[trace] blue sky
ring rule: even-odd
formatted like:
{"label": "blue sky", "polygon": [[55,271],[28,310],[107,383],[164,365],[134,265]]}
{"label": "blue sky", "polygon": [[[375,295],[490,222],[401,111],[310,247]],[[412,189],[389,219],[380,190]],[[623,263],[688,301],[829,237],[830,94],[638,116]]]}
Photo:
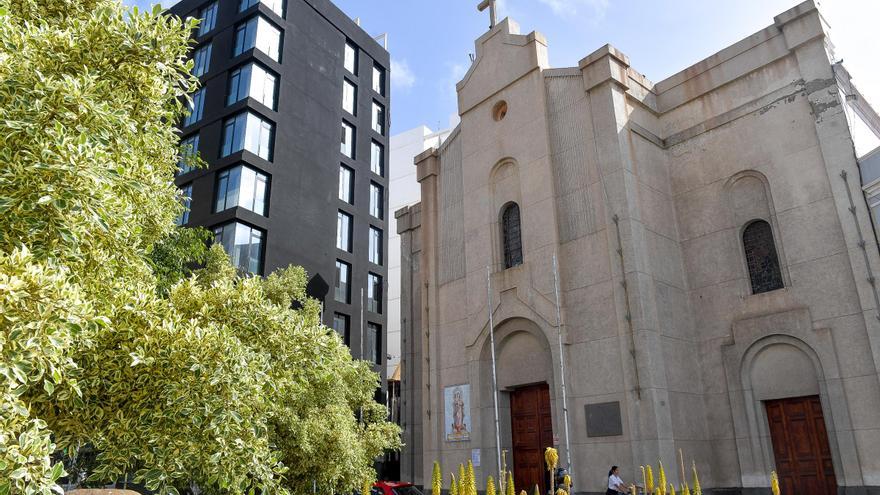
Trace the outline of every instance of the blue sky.
{"label": "blue sky", "polygon": [[[522,33],[538,30],[548,38],[550,62],[553,67],[575,66],[579,60],[606,43],[611,43],[629,56],[633,68],[656,82],[771,24],[775,16],[800,2],[793,0],[499,0],[499,19],[508,15],[520,24]],[[388,32],[392,64],[392,135],[424,123],[434,129],[448,126],[456,110],[454,86],[469,66],[468,54],[474,51],[473,40],[488,29],[488,14],[475,11],[478,0],[333,0],[351,18],[359,17],[363,28],[373,36]],[[822,5],[839,58],[844,59],[857,84],[876,108],[880,108],[880,66],[877,61],[879,41],[874,26],[880,17],[880,0],[825,0]],[[145,5],[150,0],[126,0],[127,3]]]}

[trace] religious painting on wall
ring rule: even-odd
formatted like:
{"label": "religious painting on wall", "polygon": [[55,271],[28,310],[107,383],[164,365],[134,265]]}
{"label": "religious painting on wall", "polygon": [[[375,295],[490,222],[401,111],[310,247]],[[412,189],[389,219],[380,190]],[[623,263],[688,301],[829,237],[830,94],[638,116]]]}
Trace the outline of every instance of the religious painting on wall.
{"label": "religious painting on wall", "polygon": [[446,441],[451,442],[467,441],[470,440],[472,429],[470,410],[470,384],[461,384],[445,387],[444,391],[445,431]]}

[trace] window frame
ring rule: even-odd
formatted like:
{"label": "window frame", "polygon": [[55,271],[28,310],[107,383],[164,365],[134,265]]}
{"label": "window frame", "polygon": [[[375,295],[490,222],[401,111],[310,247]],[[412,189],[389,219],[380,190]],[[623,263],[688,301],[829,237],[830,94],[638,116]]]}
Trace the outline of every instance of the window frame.
{"label": "window frame", "polygon": [[186,102],[190,110],[190,113],[184,117],[183,126],[181,127],[188,127],[194,125],[202,120],[204,113],[206,87],[201,87],[191,97],[190,101]]}
{"label": "window frame", "polygon": [[[342,120],[341,129],[342,132],[340,146],[340,153],[345,156],[355,161],[357,155],[356,150],[357,135],[356,127],[345,120]],[[346,135],[349,136],[348,142],[348,146],[346,146]],[[345,131],[350,131],[347,135]],[[347,154],[346,149],[350,149]]]}
{"label": "window frame", "polygon": [[209,72],[210,68],[212,53],[212,41],[208,41],[194,50],[192,59],[194,63],[192,72],[195,77],[200,77]]}
{"label": "window frame", "polygon": [[[251,98],[270,109],[274,111],[277,110],[278,85],[279,77],[275,72],[270,70],[263,65],[253,60],[231,69],[228,73],[227,79],[225,104],[227,107],[245,99]],[[265,99],[265,82],[269,77],[273,80],[270,104],[260,98],[253,95],[254,85],[254,80],[257,76],[255,69],[261,70],[264,74],[263,83],[264,97]],[[246,90],[242,97],[242,82],[246,81]],[[247,70],[247,78],[241,77]],[[234,94],[236,99],[232,100]],[[235,91],[232,90],[235,85]]]}
{"label": "window frame", "polygon": [[[524,264],[524,253],[522,243],[522,232],[521,211],[518,204],[514,202],[511,202],[502,207],[500,218],[501,229],[502,251],[503,260],[505,269],[512,268]],[[514,232],[512,229],[513,225],[509,224],[513,221],[508,219],[508,214],[512,214],[514,210],[516,213],[516,228]]]}
{"label": "window frame", "polygon": [[[336,259],[336,273],[334,289],[334,301],[345,304],[351,304],[352,266],[351,264],[340,259]],[[344,288],[342,285],[342,278],[341,276],[344,272],[345,277]],[[340,291],[344,291],[343,299],[339,299]]]}
{"label": "window frame", "polygon": [[370,224],[368,232],[368,261],[378,266],[383,266],[384,262],[384,230]]}
{"label": "window frame", "polygon": [[[339,178],[338,199],[345,202],[345,203],[353,206],[354,202],[355,170],[352,168],[344,164],[340,164]],[[342,179],[343,173],[347,173],[349,178],[346,194],[347,198],[342,197],[343,189],[343,181]]]}
{"label": "window frame", "polygon": [[182,203],[184,207],[180,214],[175,221],[176,225],[181,226],[188,224],[191,211],[193,182],[189,182],[180,186],[180,189],[184,196]]}
{"label": "window frame", "polygon": [[[244,163],[240,162],[236,164],[218,171],[215,175],[214,184],[214,196],[212,204],[212,213],[219,213],[234,208],[239,207],[268,218],[268,209],[271,178],[268,174]],[[262,183],[262,210],[260,211],[242,203],[244,176],[244,168],[254,173],[253,195],[249,202],[255,207],[259,198],[258,187]],[[230,195],[229,186],[231,173],[237,169],[241,169],[238,175],[238,183],[236,189],[235,196],[230,204]],[[226,179],[226,191],[223,195],[223,208],[219,207],[221,181]]]}
{"label": "window frame", "polygon": [[365,333],[365,340],[368,340],[364,344],[365,351],[369,353],[368,356],[361,356],[361,359],[368,360],[376,365],[382,366],[384,359],[382,348],[383,344],[382,340],[382,325],[374,322],[367,322],[367,330]]}
{"label": "window frame", "polygon": [[[783,272],[783,268],[779,250],[777,246],[775,233],[772,225],[769,221],[762,218],[756,218],[744,224],[739,235],[739,240],[743,255],[748,278],[750,294],[755,295],[776,291],[787,287]],[[751,256],[746,237],[751,231],[760,226],[763,230],[758,234],[763,234],[765,243],[763,247],[772,250],[762,260],[758,260]],[[775,267],[759,267],[754,263],[760,261],[775,263]],[[759,276],[763,278],[769,276],[773,278],[770,280],[760,280]],[[768,270],[776,272],[767,274]],[[759,239],[752,239],[753,243]]]}
{"label": "window frame", "polygon": [[374,99],[372,100],[371,115],[371,127],[373,131],[382,136],[384,136],[386,132],[386,113],[384,105]]}
{"label": "window frame", "polygon": [[376,314],[383,314],[383,297],[384,283],[382,275],[377,274],[369,271],[367,275],[366,300],[367,311]]}
{"label": "window frame", "polygon": [[385,198],[383,186],[373,181],[370,181],[369,192],[369,211],[371,216],[379,220],[384,220],[384,202]]}
{"label": "window frame", "polygon": [[385,68],[381,66],[374,62],[373,66],[372,75],[372,90],[377,94],[383,97],[386,96],[385,91],[386,77],[386,72]]}
{"label": "window frame", "polygon": [[[200,8],[198,12],[198,17],[201,21],[198,27],[198,32],[197,36],[200,37],[210,33],[216,26],[216,20],[219,7],[219,2],[216,0]],[[210,11],[210,22],[206,22],[206,16]]]}
{"label": "window frame", "polygon": [[[234,220],[213,226],[210,231],[214,234],[214,243],[220,244],[227,253],[234,267],[241,273],[245,273],[253,275],[262,275],[265,263],[266,231],[262,229],[246,223],[237,220]],[[249,240],[247,256],[247,268],[241,266],[240,260],[237,264],[234,257],[239,253],[235,252],[235,240],[238,236],[237,230],[239,226],[249,229]],[[252,272],[250,264],[252,259],[250,252],[253,246],[254,232],[259,233],[259,249],[257,263],[258,269]],[[233,252],[229,252],[223,238],[226,232],[226,227],[233,226],[232,233],[232,244]],[[218,235],[221,235],[218,242]]]}
{"label": "window frame", "polygon": [[[357,108],[358,88],[356,84],[347,78],[343,78],[343,87],[342,106],[343,110],[353,116],[357,116]],[[351,105],[348,109],[346,103],[347,101],[347,90],[349,87],[351,90],[351,99],[350,101]]]}
{"label": "window frame", "polygon": [[[385,146],[374,139],[371,139],[370,164],[370,168],[373,173],[380,177],[384,177],[385,166]],[[374,163],[375,151],[378,148],[378,163]],[[379,170],[376,170],[377,166]]]}
{"label": "window frame", "polygon": [[[347,39],[345,42],[343,52],[343,66],[346,71],[355,76],[358,74],[359,56],[359,47],[351,41]],[[349,67],[348,58],[349,53],[352,53],[351,62],[352,60],[351,67]],[[351,52],[348,52],[350,48]]]}
{"label": "window frame", "polygon": [[[349,253],[352,253],[353,249],[353,234],[354,216],[342,210],[338,210],[337,214],[336,243],[336,249]],[[347,221],[347,229],[343,228]],[[344,242],[344,246],[339,245]]]}
{"label": "window frame", "polygon": [[254,6],[262,3],[270,10],[281,18],[285,18],[286,10],[286,2],[283,0],[277,0],[277,4],[279,5],[280,12],[274,8],[266,2],[262,0],[239,0],[238,13],[242,13]]}
{"label": "window frame", "polygon": [[[195,132],[190,134],[180,140],[180,144],[181,152],[178,158],[178,169],[176,173],[178,177],[197,169],[184,163],[183,160],[188,157],[194,155],[198,158],[199,150],[199,143],[200,139],[198,130]],[[184,153],[182,149],[184,145],[190,145],[190,153]]]}
{"label": "window frame", "polygon": [[[251,50],[259,50],[271,59],[280,63],[282,58],[283,38],[283,30],[278,26],[261,14],[256,14],[234,25],[233,32],[233,41],[232,45],[233,51],[232,57],[235,58]],[[265,25],[273,29],[278,32],[277,41],[277,46],[274,54],[270,51],[265,50],[259,46],[260,34],[260,27]],[[254,25],[253,44],[249,45],[247,43],[249,27],[253,21]],[[240,32],[242,37],[240,41]]]}
{"label": "window frame", "polygon": [[[257,113],[250,110],[244,110],[224,119],[221,126],[220,157],[225,157],[241,151],[248,151],[261,158],[271,162],[274,157],[274,147],[276,124]],[[252,115],[259,123],[259,128],[258,139],[259,145],[256,151],[247,148],[248,138],[248,123],[254,121],[247,118]],[[241,147],[234,149],[236,132],[239,117],[243,117],[243,130],[241,134]],[[269,126],[269,134],[266,145],[266,155],[264,156],[260,153],[263,141],[263,132],[265,125]],[[227,133],[230,123],[233,123],[233,131],[228,145],[229,151],[227,151]]]}
{"label": "window frame", "polygon": [[[346,345],[350,345],[350,326],[351,318],[349,315],[339,312],[333,312],[333,328],[336,333],[340,335]],[[338,320],[342,321],[344,327],[341,332],[340,329],[336,327],[336,323]]]}

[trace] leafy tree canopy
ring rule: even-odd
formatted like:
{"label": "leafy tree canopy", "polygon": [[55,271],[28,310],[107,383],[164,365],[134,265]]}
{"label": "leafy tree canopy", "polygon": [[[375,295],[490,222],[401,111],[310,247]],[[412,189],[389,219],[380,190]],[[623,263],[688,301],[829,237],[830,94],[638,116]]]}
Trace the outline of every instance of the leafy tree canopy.
{"label": "leafy tree canopy", "polygon": [[[172,184],[179,148],[173,125],[183,114],[182,100],[197,87],[187,56],[194,22],[124,7],[116,0],[0,0],[0,225],[0,495],[51,493],[64,470],[50,458],[58,450],[72,454],[87,443],[98,453],[91,479],[108,482],[132,472],[136,480],[164,495],[195,482],[207,493],[307,493],[315,480],[322,488],[348,491],[373,478],[372,459],[397,445],[397,428],[385,421],[384,409],[372,400],[378,377],[365,362],[353,361],[337,335],[320,324],[318,303],[305,298],[305,273],[299,268],[284,269],[265,278],[239,278],[220,247],[203,250],[204,233],[176,230],[172,222],[180,211],[180,193]],[[192,262],[203,262],[205,268],[192,272]],[[292,298],[302,305],[291,310]]]}

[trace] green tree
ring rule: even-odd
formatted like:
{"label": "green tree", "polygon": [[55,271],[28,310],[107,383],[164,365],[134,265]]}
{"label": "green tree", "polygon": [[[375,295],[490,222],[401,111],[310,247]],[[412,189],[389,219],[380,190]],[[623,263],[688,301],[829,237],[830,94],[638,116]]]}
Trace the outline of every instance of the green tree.
{"label": "green tree", "polygon": [[[180,211],[180,194],[172,182],[179,150],[174,125],[184,113],[183,99],[197,87],[187,56],[194,22],[124,7],[116,0],[0,0],[0,203],[0,495],[50,493],[64,469],[50,460],[54,451],[73,454],[86,445],[98,453],[91,479],[110,482],[126,474],[165,495],[193,482],[209,493],[307,493],[314,478],[322,487],[348,491],[374,475],[371,461],[385,449],[397,446],[397,427],[386,423],[384,409],[372,400],[378,377],[365,362],[354,361],[335,333],[320,325],[318,304],[305,298],[305,272],[293,267],[263,278],[239,278],[221,248],[199,249],[203,234],[176,230],[173,221]],[[192,273],[192,262],[206,266]],[[292,298],[302,304],[291,310]]]}

